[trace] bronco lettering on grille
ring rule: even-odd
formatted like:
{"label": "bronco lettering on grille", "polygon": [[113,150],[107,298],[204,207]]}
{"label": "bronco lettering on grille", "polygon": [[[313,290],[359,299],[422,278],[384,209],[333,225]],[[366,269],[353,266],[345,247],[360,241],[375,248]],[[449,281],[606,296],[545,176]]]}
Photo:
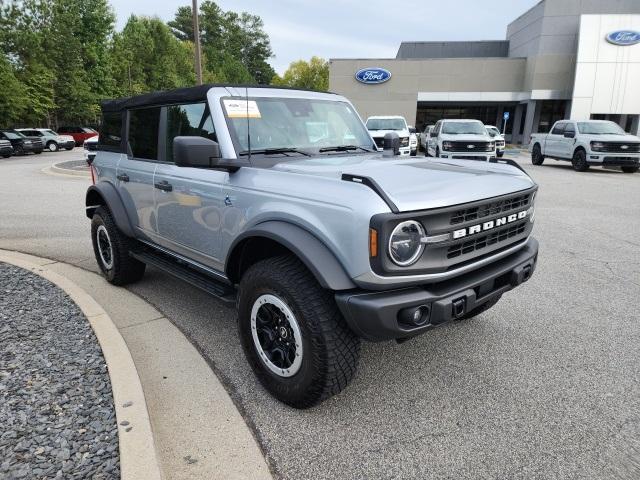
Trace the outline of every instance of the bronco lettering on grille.
{"label": "bronco lettering on grille", "polygon": [[479,224],[456,230],[452,233],[452,237],[454,240],[479,233],[517,221],[526,218],[528,214],[528,210],[526,210],[506,216],[502,217]]}

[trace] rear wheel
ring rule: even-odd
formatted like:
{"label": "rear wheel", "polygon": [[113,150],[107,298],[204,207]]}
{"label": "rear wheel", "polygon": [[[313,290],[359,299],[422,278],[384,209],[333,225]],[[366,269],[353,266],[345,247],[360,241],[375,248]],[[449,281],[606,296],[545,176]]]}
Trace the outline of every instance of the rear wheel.
{"label": "rear wheel", "polygon": [[583,149],[579,149],[575,151],[572,160],[572,164],[575,171],[582,172],[587,171],[589,168],[586,157],[586,153]]}
{"label": "rear wheel", "polygon": [[129,253],[133,248],[136,242],[122,233],[116,225],[108,209],[104,207],[98,207],[93,215],[91,225],[91,234],[95,257],[102,272],[108,281],[115,285],[124,285],[138,281],[144,274],[146,265],[130,256]]}
{"label": "rear wheel", "polygon": [[624,173],[634,173],[638,171],[639,169],[639,167],[635,166],[623,166],[621,168]]}
{"label": "rear wheel", "polygon": [[295,408],[309,408],[338,393],[346,387],[356,371],[360,347],[360,341],[346,325],[335,303],[332,292],[322,288],[303,264],[291,254],[263,260],[250,267],[241,280],[238,297],[239,331],[242,344],[248,361],[262,385],[277,399]]}
{"label": "rear wheel", "polygon": [[531,156],[532,164],[538,166],[543,164],[545,158],[542,154],[540,145],[536,143],[533,147]]}
{"label": "rear wheel", "polygon": [[54,141],[50,141],[47,145],[47,149],[51,152],[55,152],[59,150],[58,144]]}

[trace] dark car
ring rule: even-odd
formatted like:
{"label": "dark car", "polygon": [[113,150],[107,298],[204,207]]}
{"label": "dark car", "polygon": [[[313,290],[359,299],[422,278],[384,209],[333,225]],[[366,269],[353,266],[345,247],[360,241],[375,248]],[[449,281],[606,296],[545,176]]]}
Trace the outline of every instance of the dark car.
{"label": "dark car", "polygon": [[2,139],[0,139],[0,155],[4,158],[8,158],[14,154],[14,151],[10,141]]}
{"label": "dark car", "polygon": [[76,146],[82,146],[85,140],[93,137],[98,135],[98,132],[92,128],[79,126],[63,126],[57,129],[58,134],[63,134],[72,136],[75,140]]}
{"label": "dark car", "polygon": [[40,139],[28,137],[17,131],[12,129],[8,129],[6,130],[0,130],[0,139],[7,140],[10,142],[13,148],[15,155],[23,155],[27,153],[41,154],[44,148],[44,145]]}

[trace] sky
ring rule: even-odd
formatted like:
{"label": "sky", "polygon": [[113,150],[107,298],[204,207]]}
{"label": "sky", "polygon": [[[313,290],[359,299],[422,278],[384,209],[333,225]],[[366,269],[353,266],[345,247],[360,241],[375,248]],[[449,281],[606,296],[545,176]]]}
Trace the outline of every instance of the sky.
{"label": "sky", "polygon": [[[274,55],[270,63],[278,73],[282,74],[291,62],[300,59],[308,59],[315,55],[325,58],[394,58],[401,41],[504,40],[509,23],[540,0],[408,0],[400,1],[378,0],[218,0],[217,4],[224,10],[244,11],[259,15],[264,21],[265,31],[269,34]],[[118,31],[122,28],[131,14],[157,16],[166,21],[170,20],[179,6],[191,4],[191,0],[111,0],[117,19]]]}

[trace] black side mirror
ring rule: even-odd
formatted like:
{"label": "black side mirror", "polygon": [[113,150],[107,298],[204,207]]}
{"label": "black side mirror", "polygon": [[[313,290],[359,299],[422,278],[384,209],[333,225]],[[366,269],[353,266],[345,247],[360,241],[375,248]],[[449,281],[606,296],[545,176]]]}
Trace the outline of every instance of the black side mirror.
{"label": "black side mirror", "polygon": [[437,137],[437,133],[433,131],[431,132],[429,133],[431,134],[429,134],[431,138],[433,138]]}
{"label": "black side mirror", "polygon": [[564,133],[564,137],[567,138],[574,138],[575,136],[575,132],[569,131],[565,131]]}
{"label": "black side mirror", "polygon": [[179,136],[174,138],[173,147],[173,156],[175,164],[180,167],[203,168],[221,169],[233,172],[244,166],[250,165],[246,159],[222,159],[219,144],[212,140],[203,137],[191,136]]}
{"label": "black side mirror", "polygon": [[387,157],[399,155],[400,144],[400,140],[399,135],[395,132],[390,132],[385,134],[383,142],[383,156],[387,156]]}

